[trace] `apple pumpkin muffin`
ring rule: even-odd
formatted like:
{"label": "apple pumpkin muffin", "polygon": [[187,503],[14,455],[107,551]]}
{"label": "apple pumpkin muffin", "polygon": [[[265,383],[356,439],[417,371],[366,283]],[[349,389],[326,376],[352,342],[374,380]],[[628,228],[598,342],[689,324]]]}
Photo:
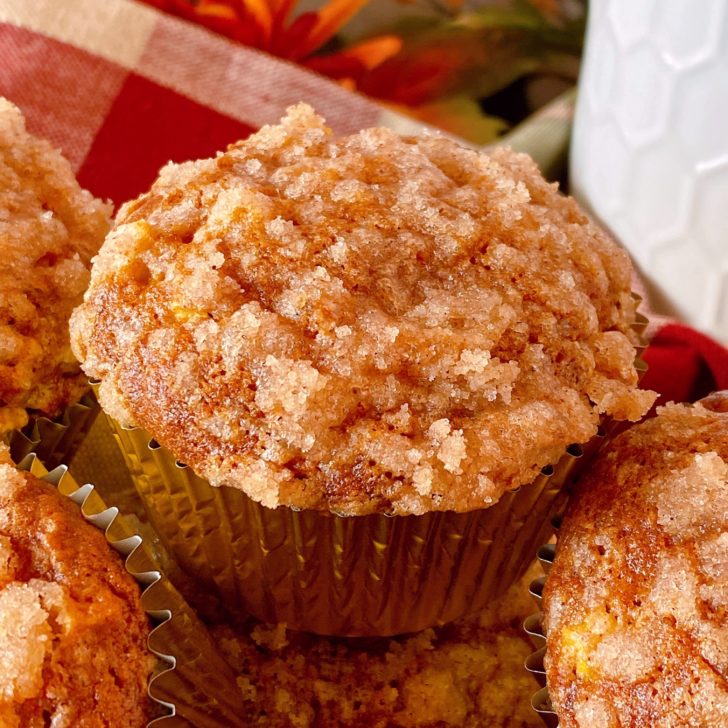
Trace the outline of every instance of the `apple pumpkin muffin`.
{"label": "apple pumpkin muffin", "polygon": [[[438,136],[404,137],[382,128],[337,138],[308,105],[291,108],[284,119],[210,159],[165,167],[150,191],[123,207],[94,264],[90,287],[71,322],[73,347],[87,373],[98,380],[101,405],[121,425],[141,427],[164,449],[214,486],[247,494],[254,506],[227,492],[218,498],[197,484],[196,505],[179,506],[191,491],[189,484],[154,486],[153,464],[140,470],[138,480],[161,531],[187,551],[182,561],[204,570],[177,532],[216,543],[205,558],[225,572],[222,561],[254,563],[242,550],[261,548],[250,523],[267,539],[261,564],[277,573],[250,579],[238,592],[248,599],[264,581],[279,584],[303,564],[306,573],[288,580],[339,600],[359,577],[346,567],[348,557],[368,565],[360,579],[364,590],[399,592],[391,583],[393,561],[424,560],[433,567],[432,541],[449,540],[448,565],[427,580],[445,585],[457,578],[458,548],[479,539],[482,552],[464,569],[471,583],[516,578],[510,566],[481,570],[504,518],[513,522],[499,537],[512,545],[522,525],[541,527],[545,512],[523,501],[514,509],[503,494],[533,481],[573,443],[586,443],[596,432],[601,415],[638,420],[655,397],[637,388],[635,302],[630,291],[631,265],[626,254],[541,176],[531,159],[503,149],[485,155]],[[380,516],[432,516],[442,511],[483,513],[503,501],[484,529],[475,523],[422,525],[401,539],[393,533],[403,522],[384,522]],[[254,610],[290,624],[302,624],[294,615],[268,611],[283,603],[300,610],[306,599],[289,596]],[[315,586],[320,564],[311,565],[312,551],[324,549],[332,566],[329,587]],[[314,513],[371,518],[356,525],[317,525]],[[237,552],[225,552],[219,522],[229,524]],[[439,603],[410,582],[408,601]],[[128,445],[132,470],[146,457],[143,446]],[[191,515],[214,506],[220,512],[195,526]],[[254,508],[282,508],[275,517]],[[429,569],[408,569],[422,581]],[[166,466],[162,478],[182,477]]]}
{"label": "apple pumpkin muffin", "polygon": [[600,455],[591,471],[579,484],[560,529],[555,561],[546,581],[543,598],[547,645],[545,664],[549,694],[561,727],[681,726],[703,728],[728,725],[728,393],[720,393],[694,406],[672,405],[660,409],[658,416],[617,437]]}
{"label": "apple pumpkin muffin", "polygon": [[71,351],[67,323],[72,311],[81,301],[89,280],[90,260],[97,251],[110,226],[110,207],[79,187],[67,160],[47,142],[28,133],[20,109],[0,97],[0,284],[0,435],[27,424],[30,412],[50,417],[58,416],[65,407],[77,401],[88,388],[87,380]]}
{"label": "apple pumpkin muffin", "polygon": [[102,532],[84,520],[77,505],[60,494],[55,487],[13,467],[4,452],[0,451],[0,724],[5,728],[41,728],[48,725],[72,728],[94,728],[102,725],[123,728],[143,728],[152,717],[151,703],[146,694],[147,681],[154,661],[145,644],[151,628],[140,602],[140,588],[125,569],[120,557],[110,548]]}

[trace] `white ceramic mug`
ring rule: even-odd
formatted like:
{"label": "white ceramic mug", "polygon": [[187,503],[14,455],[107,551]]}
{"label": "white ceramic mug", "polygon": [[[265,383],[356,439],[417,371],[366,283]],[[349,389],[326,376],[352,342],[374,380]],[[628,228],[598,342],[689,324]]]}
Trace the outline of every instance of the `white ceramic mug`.
{"label": "white ceramic mug", "polygon": [[728,341],[728,0],[592,0],[572,143],[570,172],[573,192],[629,250],[647,282],[656,310],[674,315],[723,341]]}

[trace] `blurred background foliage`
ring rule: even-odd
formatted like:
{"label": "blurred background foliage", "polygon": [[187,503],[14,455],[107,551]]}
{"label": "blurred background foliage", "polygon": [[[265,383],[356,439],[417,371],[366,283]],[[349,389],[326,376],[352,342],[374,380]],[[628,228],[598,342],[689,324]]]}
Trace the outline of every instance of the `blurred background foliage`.
{"label": "blurred background foliage", "polygon": [[490,143],[576,82],[583,42],[586,8],[584,0],[291,0],[143,0],[149,4],[201,24],[234,40],[307,67],[412,117],[478,144]]}

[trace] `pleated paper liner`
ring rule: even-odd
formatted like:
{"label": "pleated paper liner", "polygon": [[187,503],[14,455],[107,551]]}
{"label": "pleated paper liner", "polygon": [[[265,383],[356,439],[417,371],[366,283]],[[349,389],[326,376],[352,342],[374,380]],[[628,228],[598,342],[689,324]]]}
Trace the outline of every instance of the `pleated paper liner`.
{"label": "pleated paper liner", "polygon": [[59,492],[77,504],[86,520],[104,532],[108,543],[124,558],[127,571],[136,579],[142,591],[141,602],[153,626],[148,639],[149,650],[159,659],[158,666],[149,682],[149,696],[160,705],[160,716],[150,722],[148,728],[226,728],[239,724],[244,708],[232,671],[217,653],[205,628],[181,596],[160,572],[138,536],[127,525],[116,507],[107,508],[92,484],[78,486],[64,465],[48,472],[34,453],[25,457],[16,467],[27,471],[58,488]]}
{"label": "pleated paper liner", "polygon": [[[127,429],[111,422],[150,521],[182,569],[216,595],[229,610],[270,622],[286,622],[292,629],[344,636],[380,636],[405,633],[448,622],[479,609],[522,576],[532,561],[533,545],[549,538],[551,516],[563,506],[562,487],[584,460],[584,449],[574,445],[555,467],[547,467],[533,483],[507,493],[493,507],[469,513],[434,512],[420,516],[383,516],[344,517],[282,507],[268,510],[235,488],[214,488],[183,465],[141,429]],[[590,451],[599,446],[597,439],[585,448]]]}
{"label": "pleated paper liner", "polygon": [[[546,674],[544,666],[544,658],[546,651],[546,634],[543,622],[543,611],[528,616],[524,622],[523,627],[530,638],[535,650],[527,659],[525,665],[526,669],[534,676],[540,687],[531,697],[531,706],[539,715],[548,728],[556,728],[558,724],[558,717],[552,707],[546,683]],[[533,580],[530,585],[529,592],[541,610],[544,584],[554,559],[556,547],[554,543],[549,543],[542,546],[538,551],[537,557],[544,571],[544,575]],[[555,532],[560,527],[561,517],[556,515],[552,521]]]}
{"label": "pleated paper liner", "polygon": [[9,446],[13,460],[17,463],[30,453],[35,453],[44,465],[50,469],[71,461],[81,443],[91,428],[99,411],[94,392],[88,392],[79,402],[69,406],[56,418],[52,419],[31,413],[28,424],[22,428],[7,433],[3,438]]}

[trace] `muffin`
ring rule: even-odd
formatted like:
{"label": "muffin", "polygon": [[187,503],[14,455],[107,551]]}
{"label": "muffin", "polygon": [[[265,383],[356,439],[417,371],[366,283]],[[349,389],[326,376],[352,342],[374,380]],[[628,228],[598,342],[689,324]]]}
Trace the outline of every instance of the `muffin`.
{"label": "muffin", "polygon": [[28,133],[21,111],[0,97],[0,254],[3,262],[0,268],[0,437],[29,424],[29,416],[58,417],[70,405],[78,401],[88,388],[87,381],[71,351],[67,322],[73,310],[80,302],[89,280],[90,260],[97,251],[109,228],[111,207],[80,188],[66,159],[47,142]]}
{"label": "muffin", "polygon": [[[90,288],[72,318],[72,345],[86,372],[97,380],[101,406],[122,426],[134,426],[154,437],[152,455],[120,431],[139,481],[160,531],[173,541],[181,526],[188,543],[181,562],[194,562],[192,539],[216,538],[211,568],[231,579],[230,569],[254,571],[248,551],[263,537],[258,561],[276,573],[248,575],[234,601],[283,581],[308,584],[324,569],[319,559],[305,575],[295,563],[325,551],[333,580],[323,591],[336,603],[350,602],[353,573],[345,564],[349,552],[381,586],[397,563],[415,565],[418,581],[407,583],[408,603],[425,601],[422,580],[454,583],[463,540],[481,540],[481,555],[467,567],[471,580],[512,581],[528,561],[513,569],[484,558],[484,551],[543,521],[544,511],[531,508],[546,489],[522,489],[520,509],[512,509],[513,490],[534,481],[574,443],[587,443],[595,434],[601,417],[639,419],[655,396],[637,389],[635,315],[629,257],[589,221],[574,203],[544,181],[530,159],[503,149],[484,155],[437,136],[402,137],[387,129],[371,129],[337,138],[308,105],[294,106],[279,125],[267,127],[212,159],[165,167],[150,192],[123,207],[94,264]],[[175,458],[225,493],[216,495],[205,484],[169,483],[183,475],[172,467]],[[302,602],[294,593],[253,610],[258,613]],[[440,512],[477,513],[452,525]],[[451,554],[446,572],[431,564],[443,551]],[[202,523],[200,513],[213,503],[219,512]],[[197,504],[179,505],[195,487]],[[158,463],[160,446],[173,457]],[[484,515],[502,501],[501,512]],[[275,616],[291,623],[285,609]]]}
{"label": "muffin", "polygon": [[693,406],[673,405],[658,409],[658,416],[618,436],[602,453],[586,477],[579,483],[560,530],[555,559],[544,588],[543,600],[547,645],[544,661],[549,695],[561,727],[677,726],[708,727],[728,725],[728,393],[721,393]]}
{"label": "muffin", "polygon": [[152,715],[151,704],[146,695],[147,681],[154,663],[145,643],[151,629],[140,602],[140,590],[116,553],[111,550],[102,532],[84,520],[78,507],[50,484],[13,467],[3,450],[0,465],[0,726],[29,728],[48,725],[77,727],[107,725],[132,728],[145,726]]}

